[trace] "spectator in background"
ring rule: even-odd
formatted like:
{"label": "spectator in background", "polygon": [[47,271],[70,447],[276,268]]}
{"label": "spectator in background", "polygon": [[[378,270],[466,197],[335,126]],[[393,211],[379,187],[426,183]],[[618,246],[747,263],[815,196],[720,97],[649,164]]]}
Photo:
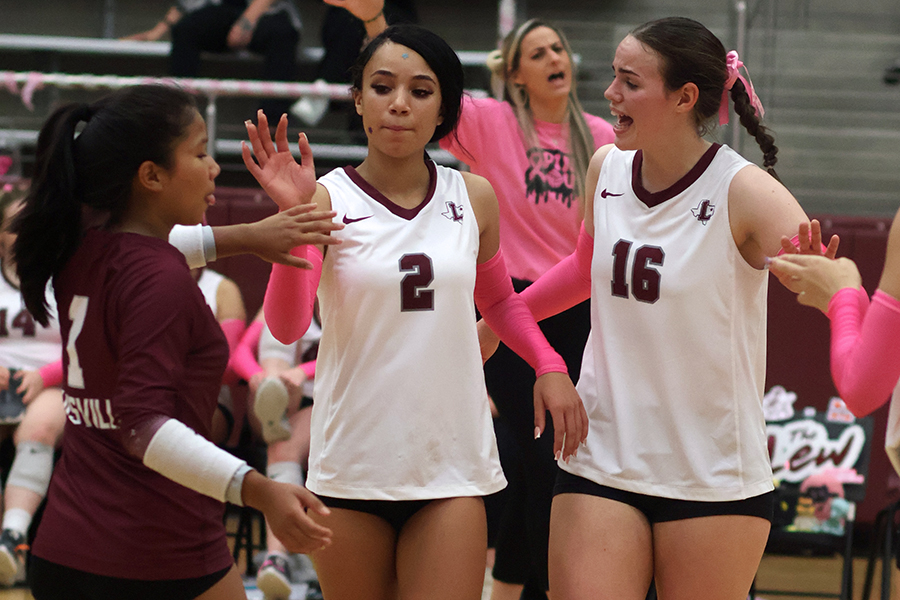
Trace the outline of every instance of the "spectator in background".
{"label": "spectator in background", "polygon": [[[323,20],[321,31],[321,40],[325,53],[317,69],[316,79],[321,82],[334,83],[350,83],[349,71],[367,37],[365,24],[341,5],[333,5],[328,7]],[[329,99],[305,95],[290,108],[292,113],[308,125],[315,126],[329,109]],[[387,25],[404,22],[417,23],[418,17],[414,0],[386,0],[383,10]],[[349,127],[359,132],[361,141],[365,141],[360,118],[351,110]]]}
{"label": "spectator in background", "polygon": [[[170,55],[169,74],[178,77],[197,77],[200,71],[201,52],[220,53],[245,49],[264,56],[264,61],[260,79],[272,81],[293,81],[296,75],[296,52],[300,38],[301,22],[299,13],[293,0],[179,0],[168,11],[163,19],[151,29],[125,38],[146,41],[157,41],[167,33],[171,33],[172,47]],[[259,106],[272,118],[276,119],[288,110],[290,102],[284,99],[265,99]]]}
{"label": "spectator in background", "polygon": [[[17,452],[5,482],[2,530],[0,537],[0,585],[11,585],[24,576],[25,557],[28,546],[27,534],[33,517],[46,494],[53,468],[54,448],[61,438],[65,420],[60,386],[62,373],[62,342],[58,322],[52,317],[49,328],[39,326],[25,307],[21,297],[15,263],[11,249],[16,237],[9,229],[9,224],[22,205],[28,187],[10,185],[0,195],[0,330],[0,437],[12,436]],[[53,307],[52,293],[47,292],[48,303]]]}

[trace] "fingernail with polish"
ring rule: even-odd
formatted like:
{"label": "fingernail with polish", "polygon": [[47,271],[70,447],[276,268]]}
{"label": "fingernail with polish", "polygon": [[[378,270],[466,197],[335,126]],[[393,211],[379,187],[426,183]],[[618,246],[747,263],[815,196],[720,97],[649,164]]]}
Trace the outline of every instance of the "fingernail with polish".
{"label": "fingernail with polish", "polygon": [[534,437],[535,439],[539,439],[541,435],[541,432],[539,427],[535,427],[534,433]]}

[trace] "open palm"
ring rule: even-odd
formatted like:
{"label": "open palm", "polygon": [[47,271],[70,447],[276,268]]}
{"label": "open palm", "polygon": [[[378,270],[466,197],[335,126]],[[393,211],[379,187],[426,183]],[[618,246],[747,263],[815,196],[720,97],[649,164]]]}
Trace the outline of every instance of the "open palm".
{"label": "open palm", "polygon": [[258,112],[258,126],[247,120],[246,124],[253,155],[246,143],[242,143],[242,156],[245,164],[250,172],[270,197],[274,200],[282,211],[300,204],[307,204],[311,202],[316,189],[316,179],[312,152],[306,134],[300,134],[298,143],[301,159],[299,164],[290,151],[287,139],[287,116],[283,115],[276,128],[274,145],[269,133],[268,123],[264,113]]}

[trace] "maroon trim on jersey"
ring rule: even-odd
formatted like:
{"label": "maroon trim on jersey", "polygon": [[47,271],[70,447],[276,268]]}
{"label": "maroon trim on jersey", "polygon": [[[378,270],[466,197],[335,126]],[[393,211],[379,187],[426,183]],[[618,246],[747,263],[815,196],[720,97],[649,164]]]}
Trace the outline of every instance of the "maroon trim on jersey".
{"label": "maroon trim on jersey", "polygon": [[644,188],[641,182],[642,150],[637,150],[634,159],[632,169],[632,187],[637,198],[650,208],[654,207],[682,193],[700,177],[710,165],[721,145],[715,142],[688,172],[678,181],[667,189],[657,192],[651,193]]}
{"label": "maroon trim on jersey", "polygon": [[437,174],[435,164],[429,160],[426,163],[429,175],[429,185],[424,200],[416,207],[409,209],[400,206],[395,203],[386,197],[359,174],[353,166],[344,166],[343,169],[352,182],[357,185],[360,189],[395,215],[407,220],[412,220],[432,199],[436,190],[437,180]]}

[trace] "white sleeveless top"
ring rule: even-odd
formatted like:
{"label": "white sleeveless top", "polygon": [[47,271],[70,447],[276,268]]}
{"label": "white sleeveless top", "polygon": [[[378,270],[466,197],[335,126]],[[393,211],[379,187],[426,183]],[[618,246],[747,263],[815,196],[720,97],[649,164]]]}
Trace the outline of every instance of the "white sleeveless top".
{"label": "white sleeveless top", "polygon": [[411,210],[397,206],[364,181],[352,167],[334,170],[319,180],[330,193],[332,208],[347,227],[332,234],[343,242],[327,247],[318,294],[322,327],[315,382],[308,488],[319,495],[356,499],[405,500],[487,495],[506,486],[499,460],[482,370],[473,297],[480,234],[461,173],[428,162],[432,185],[422,205]]}
{"label": "white sleeveless top", "polygon": [[204,268],[197,282],[203,296],[206,302],[210,308],[213,315],[217,317],[217,293],[219,285],[226,277],[208,268]]}
{"label": "white sleeveless top", "polygon": [[738,252],[729,223],[728,188],[737,171],[751,164],[726,146],[714,145],[685,177],[669,189],[652,195],[640,186],[640,154],[612,149],[603,163],[594,200],[595,241],[592,268],[592,332],[587,345],[578,387],[591,421],[587,446],[561,468],[606,486],[659,497],[699,501],[732,501],[762,494],[774,489],[762,408],[766,350],[766,312],[768,271],[752,269]]}
{"label": "white sleeveless top", "polygon": [[49,317],[49,327],[45,328],[34,320],[25,307],[20,290],[12,285],[5,277],[0,276],[0,366],[17,369],[36,370],[52,362],[62,359],[62,340],[58,322],[56,318],[56,302],[52,289],[48,283],[45,297],[50,308]]}

